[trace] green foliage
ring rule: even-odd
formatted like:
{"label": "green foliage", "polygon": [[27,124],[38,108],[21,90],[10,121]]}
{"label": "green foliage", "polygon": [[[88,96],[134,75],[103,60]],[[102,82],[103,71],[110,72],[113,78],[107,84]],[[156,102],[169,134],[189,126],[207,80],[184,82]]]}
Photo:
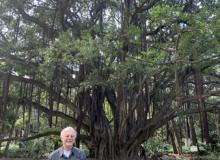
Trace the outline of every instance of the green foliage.
{"label": "green foliage", "polygon": [[28,114],[27,111],[24,115],[26,117],[23,117],[23,115],[21,115],[18,117],[15,123],[15,128],[17,129],[21,129],[23,126],[23,120],[26,120],[25,124],[27,122],[28,118],[27,119]]}
{"label": "green foliage", "polygon": [[190,147],[184,145],[183,147],[182,145],[182,151],[184,154],[188,154],[191,153]]}
{"label": "green foliage", "polygon": [[125,29],[124,34],[123,36],[127,38],[129,42],[133,44],[134,45],[139,46],[141,42],[140,39],[141,32],[139,28],[138,27],[134,25],[131,25]]}
{"label": "green foliage", "polygon": [[72,37],[70,32],[68,31],[66,32],[64,32],[60,33],[59,37],[55,40],[55,42],[49,46],[50,47],[45,50],[42,50],[41,53],[44,58],[44,62],[49,65],[51,66],[57,64],[57,63],[65,65],[71,64],[71,63],[73,59],[73,55],[75,54],[76,50],[76,48],[73,37]]}
{"label": "green foliage", "polygon": [[104,111],[106,115],[106,117],[107,117],[109,121],[111,121],[113,117],[112,113],[111,108],[108,102],[105,100],[104,107]]}
{"label": "green foliage", "polygon": [[101,53],[101,50],[99,50],[97,42],[97,40],[92,38],[89,34],[85,32],[86,33],[82,33],[82,38],[77,40],[76,43],[76,47],[79,52],[78,52],[76,56],[77,60],[79,60],[79,64],[84,64],[88,63],[92,65],[94,67],[96,65],[94,61],[94,59],[98,58]]}
{"label": "green foliage", "polygon": [[214,61],[216,55],[219,55],[220,50],[219,49],[220,46],[218,40],[218,35],[216,31],[220,29],[220,27],[216,24],[220,23],[218,18],[217,20],[216,17],[219,13],[215,11],[211,12],[210,13],[210,8],[204,7],[198,14],[192,15],[192,17],[188,20],[191,25],[180,37],[179,50],[178,54],[182,57],[180,58],[189,57],[187,58],[193,62],[185,62],[188,63],[192,63],[192,65],[198,65],[200,64],[207,65],[207,63],[213,63],[213,61],[208,61],[206,60],[213,59]]}
{"label": "green foliage", "polygon": [[169,26],[173,24],[176,20],[180,19],[184,20],[188,17],[187,16],[186,14],[182,12],[182,7],[177,5],[162,4],[160,5],[156,5],[156,6],[151,8],[149,14],[149,15],[151,19],[152,23],[153,26],[156,27],[160,25],[165,25]]}
{"label": "green foliage", "polygon": [[9,150],[8,153],[9,157],[18,157],[16,158],[23,157],[40,158],[47,156],[47,152],[48,154],[53,148],[53,143],[49,139],[43,138],[38,138],[40,139],[31,140],[27,142],[20,142],[17,144],[10,144]]}
{"label": "green foliage", "polygon": [[143,146],[146,152],[149,153],[159,153],[157,152],[164,153],[168,153],[172,152],[172,146],[162,139],[158,138],[159,137],[155,137],[148,140],[148,141],[143,144]]}
{"label": "green foliage", "polygon": [[195,157],[195,159],[209,160],[219,160],[220,158],[220,154],[218,153],[209,153],[208,155],[200,156]]}

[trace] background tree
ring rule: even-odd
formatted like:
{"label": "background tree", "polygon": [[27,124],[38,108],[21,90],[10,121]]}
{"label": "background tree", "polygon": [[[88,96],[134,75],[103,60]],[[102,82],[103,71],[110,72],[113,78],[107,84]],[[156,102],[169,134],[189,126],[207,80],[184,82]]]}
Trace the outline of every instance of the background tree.
{"label": "background tree", "polygon": [[[134,0],[117,1],[111,0],[107,1],[99,0],[87,1],[53,0],[39,1],[21,0],[9,0],[1,2],[0,31],[1,89],[1,133],[2,141],[14,139],[11,135],[6,139],[8,131],[13,134],[20,132],[18,139],[26,140],[50,134],[57,134],[57,131],[51,130],[44,132],[42,128],[60,128],[70,123],[76,127],[79,134],[78,146],[81,140],[90,148],[95,148],[95,157],[100,160],[115,159],[125,160],[137,158],[140,145],[148,140],[162,126],[167,125],[167,131],[173,143],[174,150],[181,154],[180,142],[183,135],[179,135],[178,128],[181,118],[173,118],[195,113],[195,120],[190,117],[190,131],[191,137],[196,144],[196,134],[208,143],[210,142],[210,131],[208,122],[209,118],[208,112],[218,108],[219,90],[218,91],[219,63],[219,1],[168,1],[152,0],[148,1]],[[11,110],[18,114],[11,116],[15,119],[23,118],[19,131],[14,132],[16,121],[7,121]],[[200,123],[202,133],[194,133],[193,123],[197,119]],[[47,117],[47,121],[42,125],[39,119]],[[8,128],[4,125],[8,122]]]}

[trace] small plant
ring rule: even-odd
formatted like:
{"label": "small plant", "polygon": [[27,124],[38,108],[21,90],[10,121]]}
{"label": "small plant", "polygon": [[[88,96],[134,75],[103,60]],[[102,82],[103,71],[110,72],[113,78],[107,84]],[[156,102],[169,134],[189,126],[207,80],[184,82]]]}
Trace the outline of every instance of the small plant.
{"label": "small plant", "polygon": [[143,144],[143,146],[146,152],[151,153],[168,153],[172,152],[172,146],[165,141],[159,138],[152,138],[150,139],[146,142]]}

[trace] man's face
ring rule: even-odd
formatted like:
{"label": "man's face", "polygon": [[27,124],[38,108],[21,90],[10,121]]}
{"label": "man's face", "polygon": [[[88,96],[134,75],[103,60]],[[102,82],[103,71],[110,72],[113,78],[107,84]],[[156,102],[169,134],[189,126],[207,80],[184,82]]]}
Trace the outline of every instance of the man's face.
{"label": "man's face", "polygon": [[64,131],[61,136],[61,139],[63,146],[65,150],[70,150],[75,142],[75,138],[76,138],[73,132],[69,130],[65,131]]}

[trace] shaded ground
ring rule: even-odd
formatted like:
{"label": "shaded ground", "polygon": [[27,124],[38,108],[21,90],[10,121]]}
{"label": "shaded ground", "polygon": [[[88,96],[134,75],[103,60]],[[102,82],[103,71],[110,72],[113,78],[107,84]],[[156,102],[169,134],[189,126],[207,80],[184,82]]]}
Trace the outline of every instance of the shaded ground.
{"label": "shaded ground", "polygon": [[200,156],[194,154],[190,154],[178,155],[173,154],[176,158],[178,160],[220,160],[220,156],[218,155],[214,155]]}

